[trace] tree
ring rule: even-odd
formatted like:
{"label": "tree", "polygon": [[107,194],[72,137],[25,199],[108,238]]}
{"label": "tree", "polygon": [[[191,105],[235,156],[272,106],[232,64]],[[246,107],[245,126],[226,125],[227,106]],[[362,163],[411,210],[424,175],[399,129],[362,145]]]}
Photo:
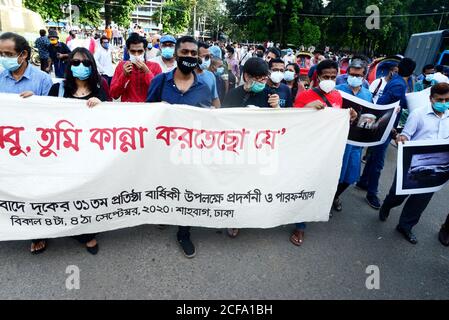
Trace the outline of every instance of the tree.
{"label": "tree", "polygon": [[162,8],[158,10],[153,14],[153,19],[159,19],[160,15],[160,10],[162,9],[162,17],[163,33],[173,34],[174,35],[184,32],[189,26],[191,20],[191,14],[190,14],[194,4],[194,0],[166,0],[163,4]]}

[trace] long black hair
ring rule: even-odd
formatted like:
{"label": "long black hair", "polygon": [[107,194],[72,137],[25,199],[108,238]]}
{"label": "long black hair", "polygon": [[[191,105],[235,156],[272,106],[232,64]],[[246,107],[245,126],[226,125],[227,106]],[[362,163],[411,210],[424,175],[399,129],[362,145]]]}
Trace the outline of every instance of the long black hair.
{"label": "long black hair", "polygon": [[90,51],[85,48],[81,47],[77,47],[70,53],[65,73],[64,89],[68,94],[72,95],[76,92],[77,88],[76,82],[71,69],[71,62],[76,54],[78,53],[85,56],[85,58],[91,62],[91,74],[87,80],[89,89],[90,89],[92,95],[97,95],[99,92],[102,84],[101,81],[102,81],[97,68],[95,60],[93,56]]}

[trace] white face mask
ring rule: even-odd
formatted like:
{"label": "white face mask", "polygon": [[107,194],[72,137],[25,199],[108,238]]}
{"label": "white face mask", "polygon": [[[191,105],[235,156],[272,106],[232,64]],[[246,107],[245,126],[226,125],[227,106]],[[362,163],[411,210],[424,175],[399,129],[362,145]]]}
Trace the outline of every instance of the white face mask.
{"label": "white face mask", "polygon": [[139,56],[130,55],[130,60],[133,64],[134,63],[138,61],[144,62],[144,54],[143,54]]}
{"label": "white face mask", "polygon": [[275,71],[277,72],[272,72],[270,76],[271,81],[276,84],[280,83],[284,78],[284,73],[279,71]]}
{"label": "white face mask", "polygon": [[322,80],[321,82],[320,80],[319,86],[321,89],[322,90],[327,93],[331,92],[335,87],[336,86],[336,82],[333,80]]}

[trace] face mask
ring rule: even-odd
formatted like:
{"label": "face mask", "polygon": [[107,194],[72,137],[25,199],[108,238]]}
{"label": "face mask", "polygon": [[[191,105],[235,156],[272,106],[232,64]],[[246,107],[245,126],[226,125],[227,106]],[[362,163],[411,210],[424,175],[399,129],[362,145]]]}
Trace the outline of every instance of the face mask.
{"label": "face mask", "polygon": [[440,102],[435,102],[433,105],[434,110],[438,112],[444,113],[445,111],[449,109],[449,102],[444,103]]}
{"label": "face mask", "polygon": [[251,84],[250,90],[254,93],[258,93],[264,90],[265,86],[265,83],[260,82],[256,81],[252,81],[254,82]]}
{"label": "face mask", "polygon": [[174,55],[174,48],[170,47],[165,47],[161,49],[161,54],[163,58],[168,59],[172,59]]}
{"label": "face mask", "polygon": [[256,55],[257,57],[262,58],[264,54],[261,52],[257,52]]}
{"label": "face mask", "polygon": [[209,58],[208,60],[204,60],[199,66],[201,70],[206,70],[210,67],[211,61]]}
{"label": "face mask", "polygon": [[217,76],[221,76],[224,72],[224,67],[221,67],[217,68],[217,69],[215,73]]}
{"label": "face mask", "polygon": [[360,87],[363,83],[363,78],[360,77],[348,76],[347,83],[348,81],[349,86],[354,87],[352,88]]}
{"label": "face mask", "polygon": [[58,40],[56,39],[51,39],[50,42],[52,45],[56,45],[58,42]]}
{"label": "face mask", "polygon": [[104,48],[107,50],[109,47],[109,43],[105,43],[102,45],[103,47]]}
{"label": "face mask", "polygon": [[287,81],[293,81],[295,78],[295,73],[292,71],[286,71],[284,75],[284,80]]}
{"label": "face mask", "polygon": [[198,64],[198,58],[196,57],[178,57],[177,60],[177,64],[179,69],[182,73],[188,75],[186,74],[192,73]]}
{"label": "face mask", "polygon": [[130,61],[133,63],[137,63],[135,62],[139,61],[143,62],[145,58],[144,59],[144,54],[143,54],[139,56],[130,55]]}
{"label": "face mask", "polygon": [[91,67],[85,67],[82,63],[78,66],[71,66],[71,70],[74,77],[79,79],[80,80],[85,80],[89,78],[91,74]]}
{"label": "face mask", "polygon": [[20,55],[16,57],[9,57],[11,58],[4,57],[0,57],[0,61],[4,68],[5,69],[11,72],[13,72],[20,68],[21,64],[18,63],[18,58]]}
{"label": "face mask", "polygon": [[284,78],[284,73],[279,71],[275,71],[277,72],[272,72],[270,76],[271,81],[276,84],[280,83]]}
{"label": "face mask", "polygon": [[427,76],[426,74],[425,80],[428,82],[430,82],[434,80],[434,74],[428,74]]}
{"label": "face mask", "polygon": [[327,93],[331,92],[335,87],[336,86],[336,82],[332,80],[321,80],[319,84],[320,89]]}

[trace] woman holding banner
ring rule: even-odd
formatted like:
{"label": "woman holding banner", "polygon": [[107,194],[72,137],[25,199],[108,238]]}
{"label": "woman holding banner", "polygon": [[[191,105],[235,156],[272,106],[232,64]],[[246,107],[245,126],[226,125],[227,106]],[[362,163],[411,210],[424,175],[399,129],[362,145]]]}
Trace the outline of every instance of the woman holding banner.
{"label": "woman holding banner", "polygon": [[[68,65],[65,72],[65,79],[63,82],[54,84],[51,88],[48,95],[51,96],[87,100],[86,104],[90,108],[96,106],[102,102],[108,100],[108,95],[102,83],[102,78],[98,72],[94,57],[87,49],[79,47],[74,50],[69,56]],[[97,254],[99,247],[96,238],[96,234],[84,234],[72,237],[85,245],[88,252],[94,255]],[[31,249],[31,253],[35,254],[43,252],[46,248],[47,243],[46,239],[39,239],[37,240],[32,240]]]}

